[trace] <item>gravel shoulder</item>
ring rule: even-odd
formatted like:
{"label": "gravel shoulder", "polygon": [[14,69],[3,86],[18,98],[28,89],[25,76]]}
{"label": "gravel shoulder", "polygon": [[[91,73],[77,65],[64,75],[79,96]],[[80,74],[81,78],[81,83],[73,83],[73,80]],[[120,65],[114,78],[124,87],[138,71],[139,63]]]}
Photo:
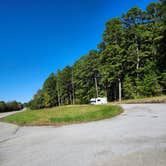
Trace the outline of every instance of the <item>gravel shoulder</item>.
{"label": "gravel shoulder", "polygon": [[[43,166],[47,165],[50,166],[71,166],[75,165],[78,166],[111,166],[145,166],[149,165],[154,166],[166,166],[166,104],[125,104],[121,106],[126,110],[120,115],[113,118],[94,122],[58,127],[45,126],[41,127],[22,127],[17,130],[10,139],[0,142],[0,165],[5,166],[11,166],[15,165],[20,166],[36,166],[38,165]],[[7,129],[11,126],[5,126],[5,123],[0,123],[0,130],[6,127]],[[0,133],[1,136],[4,133]]]}

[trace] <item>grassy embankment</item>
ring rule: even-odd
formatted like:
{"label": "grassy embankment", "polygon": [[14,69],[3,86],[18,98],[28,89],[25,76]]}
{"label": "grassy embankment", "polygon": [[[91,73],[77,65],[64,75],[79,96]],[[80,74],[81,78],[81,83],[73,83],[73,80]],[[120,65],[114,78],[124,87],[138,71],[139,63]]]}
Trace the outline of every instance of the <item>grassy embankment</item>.
{"label": "grassy embankment", "polygon": [[114,102],[114,104],[130,104],[145,103],[166,103],[166,95],[161,95],[163,96],[151,97],[143,98],[135,99],[123,100],[120,102]]}
{"label": "grassy embankment", "polygon": [[73,106],[67,106],[55,107],[46,109],[36,110],[27,110],[23,112],[19,112],[13,115],[11,115],[1,119],[1,121],[18,124],[19,125],[62,125],[76,123],[86,122],[99,120],[113,117],[123,112],[122,108],[118,106],[102,105],[95,105],[97,106],[89,105],[77,105]]}

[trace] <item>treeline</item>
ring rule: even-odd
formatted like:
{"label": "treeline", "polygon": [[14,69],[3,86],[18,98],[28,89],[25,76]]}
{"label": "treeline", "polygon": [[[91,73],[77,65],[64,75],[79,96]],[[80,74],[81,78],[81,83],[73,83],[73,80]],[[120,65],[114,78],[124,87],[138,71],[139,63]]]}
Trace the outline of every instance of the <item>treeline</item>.
{"label": "treeline", "polygon": [[98,44],[96,50],[92,50],[86,55],[82,57],[72,66],[67,66],[62,70],[58,70],[55,74],[53,73],[47,78],[43,85],[42,89],[37,92],[29,103],[29,105],[32,109],[56,106],[60,105],[82,103],[88,103],[90,99],[99,96],[107,96],[109,101],[115,100],[126,99],[154,96],[166,93],[166,6],[165,0],[159,2],[151,3],[147,6],[146,11],[142,11],[140,8],[136,7],[131,8],[127,13],[118,18],[113,18],[107,22],[103,34],[103,38],[102,42]]}
{"label": "treeline", "polygon": [[5,112],[14,111],[18,110],[23,109],[23,104],[19,102],[15,101],[7,102],[5,103],[4,101],[0,101],[0,112]]}

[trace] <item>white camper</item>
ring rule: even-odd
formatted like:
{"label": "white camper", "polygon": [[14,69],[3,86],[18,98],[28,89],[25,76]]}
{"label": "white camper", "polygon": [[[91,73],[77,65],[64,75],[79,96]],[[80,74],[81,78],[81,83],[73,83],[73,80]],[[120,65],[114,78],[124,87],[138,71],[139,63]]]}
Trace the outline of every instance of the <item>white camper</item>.
{"label": "white camper", "polygon": [[105,97],[101,98],[100,97],[96,98],[92,98],[90,101],[90,104],[95,105],[103,104],[107,104],[107,98]]}

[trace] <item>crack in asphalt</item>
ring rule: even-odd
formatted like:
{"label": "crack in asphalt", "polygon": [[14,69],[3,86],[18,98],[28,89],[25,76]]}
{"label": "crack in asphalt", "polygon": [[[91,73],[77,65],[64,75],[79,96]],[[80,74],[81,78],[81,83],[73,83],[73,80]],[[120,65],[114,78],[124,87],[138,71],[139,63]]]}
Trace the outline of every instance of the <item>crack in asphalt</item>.
{"label": "crack in asphalt", "polygon": [[1,140],[0,139],[0,144],[8,141],[14,139],[12,138],[17,138],[15,136],[19,130],[20,129],[19,125],[13,133],[12,131],[12,133],[8,138]]}

